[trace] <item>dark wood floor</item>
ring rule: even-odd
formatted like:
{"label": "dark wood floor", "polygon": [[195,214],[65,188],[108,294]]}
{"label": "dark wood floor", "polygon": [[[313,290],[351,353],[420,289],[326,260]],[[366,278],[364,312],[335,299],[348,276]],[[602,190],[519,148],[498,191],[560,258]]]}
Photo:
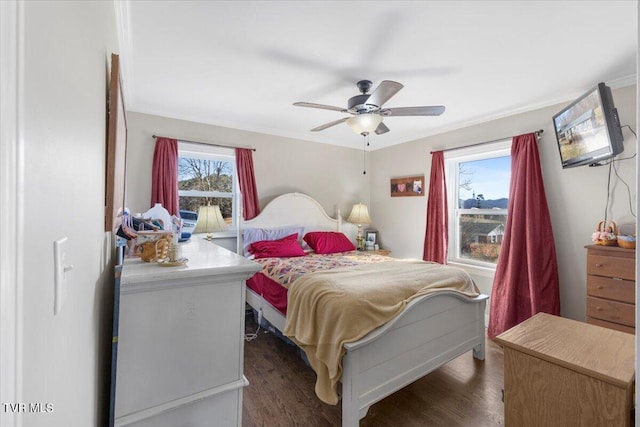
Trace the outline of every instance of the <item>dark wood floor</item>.
{"label": "dark wood floor", "polygon": [[[491,340],[487,340],[486,361],[474,360],[470,351],[428,375],[386,398],[371,407],[366,417],[360,421],[360,426],[376,427],[391,426],[406,427],[417,426],[458,426],[491,427],[504,425],[501,392],[503,381],[503,350]],[[315,374],[298,355],[297,348],[286,343],[272,333],[260,331],[257,339],[245,343],[245,374],[251,384],[243,390],[243,427],[341,426],[341,407],[324,404],[314,394]],[[256,327],[252,317],[248,315],[246,332],[254,332]]]}

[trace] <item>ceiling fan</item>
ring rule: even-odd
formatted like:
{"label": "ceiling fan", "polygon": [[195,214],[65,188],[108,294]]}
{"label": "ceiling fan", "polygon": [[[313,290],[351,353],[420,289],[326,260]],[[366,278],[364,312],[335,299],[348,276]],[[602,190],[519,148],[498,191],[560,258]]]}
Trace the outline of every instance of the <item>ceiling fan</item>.
{"label": "ceiling fan", "polygon": [[368,80],[361,80],[356,84],[361,93],[348,99],[347,108],[343,108],[329,105],[305,102],[296,102],[292,105],[330,110],[351,114],[352,116],[330,122],[311,129],[312,132],[320,131],[339,124],[345,122],[357,133],[365,135],[374,132],[379,135],[391,130],[383,123],[383,117],[392,116],[439,116],[445,111],[445,106],[430,106],[387,108],[382,108],[383,104],[405,86],[397,82],[386,80],[382,81],[373,92],[368,93],[373,83]]}

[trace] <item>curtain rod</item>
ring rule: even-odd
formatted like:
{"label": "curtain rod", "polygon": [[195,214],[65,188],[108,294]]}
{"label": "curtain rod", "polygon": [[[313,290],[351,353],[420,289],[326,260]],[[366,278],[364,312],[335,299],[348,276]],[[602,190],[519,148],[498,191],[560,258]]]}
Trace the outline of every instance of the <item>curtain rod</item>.
{"label": "curtain rod", "polygon": [[[432,152],[429,153],[432,154],[435,152],[440,151],[445,152],[455,150],[462,149],[470,147],[483,145],[492,143],[504,140],[508,138],[514,138],[512,137],[506,137],[504,138],[496,139],[494,140],[477,143],[459,147],[455,147],[447,149],[430,151]],[[533,132],[535,133],[537,138],[540,138],[541,134],[545,131],[542,129],[538,129],[540,130]]]}
{"label": "curtain rod", "polygon": [[162,137],[164,138],[175,139],[179,141],[199,144],[208,145],[227,148],[242,148],[249,149],[255,152],[256,150],[255,148],[247,147],[241,147],[226,145],[214,143],[198,141],[188,140],[177,138],[162,136],[154,135],[151,136],[155,139],[156,138]]}

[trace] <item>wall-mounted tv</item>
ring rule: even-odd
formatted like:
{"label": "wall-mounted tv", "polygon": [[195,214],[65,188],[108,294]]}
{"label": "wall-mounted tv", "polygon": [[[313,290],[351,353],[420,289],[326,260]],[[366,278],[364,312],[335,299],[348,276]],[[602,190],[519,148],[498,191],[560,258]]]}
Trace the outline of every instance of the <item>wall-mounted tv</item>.
{"label": "wall-mounted tv", "polygon": [[567,168],[584,165],[595,165],[604,160],[612,158],[623,151],[623,137],[616,108],[615,108],[610,88],[603,83],[599,83],[596,87],[573,102],[553,117],[555,132],[563,168]]}

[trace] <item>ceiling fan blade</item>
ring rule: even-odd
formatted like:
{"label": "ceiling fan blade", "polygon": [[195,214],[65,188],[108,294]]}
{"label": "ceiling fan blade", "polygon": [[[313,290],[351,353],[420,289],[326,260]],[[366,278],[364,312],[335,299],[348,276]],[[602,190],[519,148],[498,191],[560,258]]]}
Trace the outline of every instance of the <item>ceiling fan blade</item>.
{"label": "ceiling fan blade", "polygon": [[375,132],[378,136],[379,135],[389,132],[390,130],[382,121],[375,130]]}
{"label": "ceiling fan blade", "polygon": [[397,82],[392,81],[384,80],[379,85],[371,94],[365,103],[369,105],[374,105],[380,107],[400,90],[405,86]]}
{"label": "ceiling fan blade", "polygon": [[384,116],[437,116],[442,114],[445,110],[445,106],[423,106],[419,107],[408,107],[390,108],[381,110],[380,114]]}
{"label": "ceiling fan blade", "polygon": [[342,112],[348,112],[345,108],[327,105],[305,102],[296,102],[292,105],[297,106],[323,109]]}
{"label": "ceiling fan blade", "polygon": [[315,128],[311,129],[312,132],[321,131],[328,128],[342,123],[346,121],[349,117],[344,117],[344,118],[331,122],[322,125]]}

